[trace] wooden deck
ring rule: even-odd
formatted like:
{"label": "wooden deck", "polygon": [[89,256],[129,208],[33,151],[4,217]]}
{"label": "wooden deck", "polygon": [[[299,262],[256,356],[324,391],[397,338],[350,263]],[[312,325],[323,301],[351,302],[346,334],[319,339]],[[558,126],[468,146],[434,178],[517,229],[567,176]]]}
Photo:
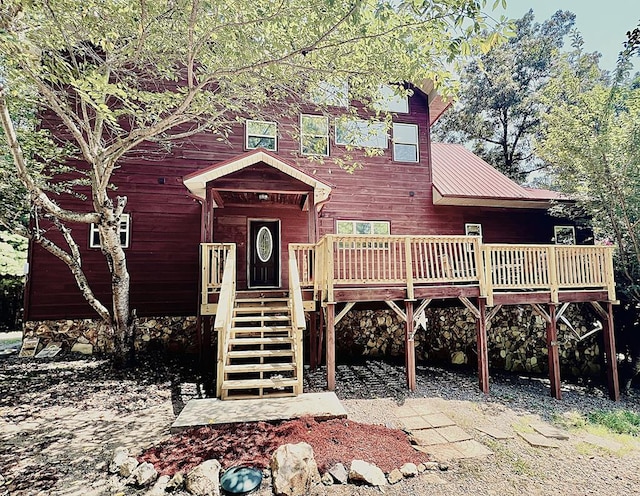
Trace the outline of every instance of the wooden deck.
{"label": "wooden deck", "polygon": [[[335,389],[335,324],[358,302],[384,301],[405,323],[405,341],[408,388],[415,389],[414,328],[420,315],[434,299],[456,299],[476,317],[479,385],[481,390],[488,394],[487,326],[502,305],[530,305],[547,323],[547,339],[552,396],[561,398],[556,324],[568,304],[590,302],[603,322],[610,397],[617,400],[619,394],[615,347],[613,332],[612,305],[616,303],[613,263],[613,247],[605,246],[484,244],[476,236],[414,236],[326,235],[316,244],[289,244],[289,302],[292,327],[300,333],[305,327],[302,310],[311,312],[311,360],[313,365],[321,359],[322,340],[325,340],[328,390]],[[223,267],[235,253],[235,244],[202,244],[202,282],[200,315],[216,315],[215,327],[221,339],[228,335],[220,325],[229,321],[229,308],[233,307],[230,285],[236,283]],[[227,359],[219,353],[219,377],[224,377],[221,361]],[[295,369],[302,370],[300,352],[295,359]],[[218,302],[211,298],[219,294]]]}

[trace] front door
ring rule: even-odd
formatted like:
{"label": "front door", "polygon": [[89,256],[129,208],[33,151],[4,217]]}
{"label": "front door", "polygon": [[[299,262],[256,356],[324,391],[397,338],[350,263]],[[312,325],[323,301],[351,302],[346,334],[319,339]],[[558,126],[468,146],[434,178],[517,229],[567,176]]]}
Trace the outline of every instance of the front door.
{"label": "front door", "polygon": [[249,284],[249,288],[262,287],[280,287],[280,225],[279,221],[251,220],[249,231],[249,252],[248,256]]}

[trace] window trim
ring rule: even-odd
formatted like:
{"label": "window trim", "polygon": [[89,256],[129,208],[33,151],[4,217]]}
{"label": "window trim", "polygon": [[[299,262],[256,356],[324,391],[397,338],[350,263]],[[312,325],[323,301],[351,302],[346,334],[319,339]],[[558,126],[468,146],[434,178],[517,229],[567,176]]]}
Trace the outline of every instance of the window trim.
{"label": "window trim", "polygon": [[575,226],[569,225],[554,225],[554,234],[553,238],[554,244],[559,245],[559,244],[564,245],[564,243],[558,243],[558,237],[559,231],[564,230],[571,230],[572,241],[569,245],[577,245]]}
{"label": "window trim", "polygon": [[[465,223],[465,235],[468,236],[478,236],[481,240],[483,235],[482,230],[482,224],[480,223]],[[477,230],[478,234],[470,234],[470,232],[473,228],[477,228]]]}
{"label": "window trim", "polygon": [[[121,244],[122,248],[129,248],[131,236],[131,215],[128,213],[122,213],[120,220],[119,233],[121,240]],[[89,248],[96,249],[100,249],[101,246],[98,227],[95,223],[91,223],[89,230]],[[124,234],[124,243],[122,243],[122,238]]]}
{"label": "window trim", "polygon": [[[393,122],[392,128],[393,136],[392,143],[393,141],[393,161],[397,162],[410,163],[420,163],[419,134],[420,130],[418,125],[411,123]],[[396,137],[395,126],[413,126],[416,130],[416,142],[397,141]],[[411,145],[415,146],[416,152],[416,160],[403,160],[396,158],[396,144],[407,145]]]}
{"label": "window trim", "polygon": [[[385,150],[389,148],[389,136],[384,122],[378,121],[374,121],[363,119],[335,119],[334,126],[334,141],[335,145],[348,146]],[[384,146],[379,146],[356,143],[348,143],[343,141],[339,141],[338,134],[338,129],[341,124],[348,125],[353,122],[356,126],[360,123],[364,123],[369,130],[371,126],[382,126],[381,130],[384,137]],[[378,135],[373,133],[368,133],[367,138]]]}
{"label": "window trim", "polygon": [[[274,139],[274,149],[264,148],[270,151],[278,151],[278,123],[274,121],[270,121],[253,119],[245,119],[245,150],[254,150],[261,147],[251,147],[249,144],[249,137],[270,138]],[[273,136],[269,135],[255,134],[249,134],[249,123],[256,123],[273,124],[275,127],[275,131]]]}
{"label": "window trim", "polygon": [[[307,156],[330,156],[330,128],[328,116],[317,114],[306,114],[300,113],[300,154]],[[310,117],[321,118],[325,119],[327,131],[326,135],[320,135],[304,133],[303,130],[303,121],[305,117]],[[303,150],[303,140],[305,136],[316,138],[326,138],[326,153],[308,153]]]}

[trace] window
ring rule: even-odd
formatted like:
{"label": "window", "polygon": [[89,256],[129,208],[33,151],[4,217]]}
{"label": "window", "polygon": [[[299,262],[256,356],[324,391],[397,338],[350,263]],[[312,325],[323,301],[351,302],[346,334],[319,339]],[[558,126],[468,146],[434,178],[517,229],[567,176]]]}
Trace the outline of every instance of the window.
{"label": "window", "polygon": [[336,84],[325,82],[320,82],[317,87],[312,93],[311,98],[311,102],[321,105],[344,107],[348,107],[349,103],[348,92],[348,81],[344,81]]}
{"label": "window", "polygon": [[366,221],[344,220],[337,220],[337,234],[347,235],[351,235],[355,234],[360,235],[366,234],[381,235],[390,235],[390,223],[387,221]]}
{"label": "window", "polygon": [[[374,104],[374,108],[378,110],[399,113],[409,113],[408,103],[408,99],[406,95],[398,95],[394,87],[387,85],[381,85],[378,92],[379,98]],[[405,90],[402,88],[397,86],[397,90]]]}
{"label": "window", "polygon": [[247,120],[245,124],[246,140],[245,145],[247,149],[254,149],[262,147],[268,150],[276,151],[277,147],[277,123],[267,121]]}
{"label": "window", "polygon": [[[130,243],[130,230],[131,224],[130,219],[130,215],[123,213],[121,216],[119,230],[121,246],[124,248],[128,248]],[[101,248],[100,238],[98,228],[96,224],[92,223],[90,229],[89,248]]]}
{"label": "window", "polygon": [[465,226],[465,235],[470,236],[475,236],[482,237],[482,225],[477,223],[466,223]]}
{"label": "window", "polygon": [[352,120],[340,119],[336,121],[335,130],[335,143],[341,145],[361,146],[371,148],[388,148],[388,138],[385,124],[381,122],[374,122],[363,120]]}
{"label": "window", "polygon": [[329,156],[329,131],[328,118],[324,116],[314,115],[303,115],[301,117],[301,153],[307,155],[316,155]]}
{"label": "window", "polygon": [[393,123],[393,157],[395,161],[408,162],[419,162],[418,145],[418,126],[413,124],[407,124]]}
{"label": "window", "polygon": [[554,240],[555,244],[566,245],[572,245],[576,244],[575,230],[574,226],[554,226]]}

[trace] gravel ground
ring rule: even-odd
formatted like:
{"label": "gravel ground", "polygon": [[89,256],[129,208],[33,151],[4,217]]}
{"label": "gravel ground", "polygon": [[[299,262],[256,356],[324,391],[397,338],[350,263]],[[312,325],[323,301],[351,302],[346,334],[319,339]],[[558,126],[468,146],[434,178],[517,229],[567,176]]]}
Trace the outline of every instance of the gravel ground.
{"label": "gravel ground", "polygon": [[[552,494],[575,495],[606,494],[640,494],[640,444],[637,438],[617,436],[585,426],[581,420],[591,410],[622,408],[640,412],[640,395],[636,389],[617,404],[607,399],[605,390],[598,384],[564,385],[562,402],[550,398],[548,380],[492,374],[489,397],[478,393],[476,375],[465,371],[418,367],[418,390],[411,395],[404,389],[404,369],[384,362],[372,361],[360,365],[339,366],[337,372],[338,395],[343,401],[352,420],[393,426],[392,408],[418,397],[432,397],[441,410],[495,453],[491,457],[450,462],[448,471],[423,475],[383,489],[386,495],[481,495]],[[113,370],[107,361],[94,357],[79,359],[68,354],[49,360],[18,359],[14,356],[0,359],[0,495],[72,495],[143,494],[130,489],[122,489],[119,480],[106,474],[106,465],[116,446],[124,445],[136,453],[167,438],[170,424],[188,399],[203,396],[202,379],[192,373],[193,364],[157,357],[147,359],[136,370],[124,372]],[[474,427],[486,425],[523,432],[530,430],[529,423],[542,420],[561,425],[570,430],[570,439],[556,449],[533,448],[518,437],[504,441],[497,441],[480,434]],[[315,493],[330,496],[379,494],[379,490],[363,487],[319,487]],[[307,391],[323,390],[325,372],[320,369],[306,374],[305,387]],[[583,441],[590,432],[621,444],[615,449],[597,448]],[[270,487],[266,486],[256,494],[263,496],[270,494]]]}

